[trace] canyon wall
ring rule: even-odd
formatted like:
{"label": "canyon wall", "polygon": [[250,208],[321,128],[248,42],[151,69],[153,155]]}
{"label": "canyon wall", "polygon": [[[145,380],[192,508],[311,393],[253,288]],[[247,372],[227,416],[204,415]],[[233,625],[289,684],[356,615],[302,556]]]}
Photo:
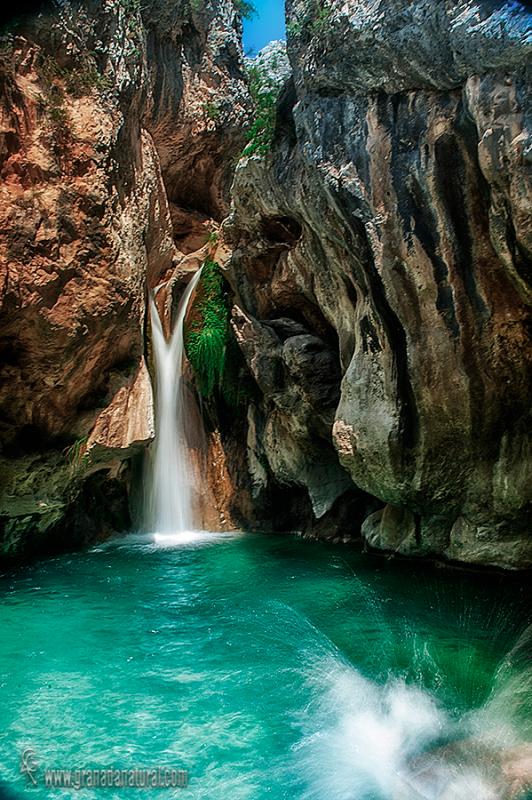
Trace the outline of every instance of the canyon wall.
{"label": "canyon wall", "polygon": [[277,95],[239,161],[253,119],[240,42],[241,24],[232,0],[92,0],[57,4],[14,23],[0,38],[0,412],[0,557],[16,558],[79,545],[129,526],[143,453],[154,436],[147,293],[156,286],[167,329],[182,287],[207,256],[220,262],[234,298],[231,325],[252,384],[248,397],[234,410],[216,396],[204,404],[208,458],[197,468],[204,476],[204,525],[303,531],[306,535],[346,542],[363,536],[371,546],[400,553],[507,567],[532,567],[531,506],[531,200],[530,15],[523,3],[350,0],[288,0],[288,61],[281,44],[272,45],[251,67],[262,86],[254,100]]}
{"label": "canyon wall", "polygon": [[199,266],[212,225],[227,212],[232,168],[243,144],[242,130],[250,111],[240,46],[241,23],[232,2],[202,3],[124,0],[94,0],[47,5],[41,12],[16,21],[0,38],[0,372],[0,554],[7,559],[83,544],[111,529],[124,530],[130,525],[128,497],[137,458],[154,436],[151,386],[147,369],[146,302],[148,289]]}
{"label": "canyon wall", "polygon": [[281,89],[270,148],[240,161],[233,188],[234,209],[223,230],[234,251],[227,271],[235,293],[233,328],[261,395],[248,409],[248,461],[257,498],[273,484],[307,495],[313,510],[308,530],[339,538],[358,537],[360,529],[371,546],[410,555],[436,554],[454,560],[510,567],[532,567],[531,505],[532,465],[530,411],[532,398],[530,324],[532,234],[531,213],[532,120],[530,102],[531,15],[523,3],[352,0],[320,4],[288,0],[288,55],[293,72]]}

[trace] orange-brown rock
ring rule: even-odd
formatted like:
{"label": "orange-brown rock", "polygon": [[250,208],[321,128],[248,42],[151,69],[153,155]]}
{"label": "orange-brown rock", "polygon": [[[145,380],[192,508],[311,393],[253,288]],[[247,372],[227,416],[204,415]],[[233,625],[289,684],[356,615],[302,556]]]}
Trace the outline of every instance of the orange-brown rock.
{"label": "orange-brown rock", "polygon": [[109,404],[97,417],[88,438],[85,451],[90,461],[103,462],[131,458],[142,453],[143,449],[152,441],[155,435],[155,422],[152,384],[146,364],[142,357],[137,373],[131,377],[130,382],[119,389]]}
{"label": "orange-brown rock", "polygon": [[[172,275],[181,258],[176,245],[188,237],[187,224],[196,246],[207,241],[210,217],[222,214],[230,172],[227,166],[242,146],[242,129],[248,98],[242,75],[238,17],[230,0],[193,12],[188,5],[157,0],[141,5],[106,0],[95,7],[68,2],[20,21],[0,42],[0,412],[2,416],[0,470],[2,481],[0,550],[11,556],[85,541],[104,527],[105,508],[92,525],[76,510],[92,487],[111,481],[117,506],[125,510],[116,525],[127,526],[127,487],[130,473],[125,463],[153,438],[153,413],[145,360],[146,300],[149,289]],[[197,116],[201,103],[213,100],[223,106],[224,132],[205,114]],[[195,170],[193,148],[186,146],[193,134],[207,166]],[[78,512],[80,530],[65,532],[65,525]],[[177,200],[188,209],[188,216],[177,209]],[[177,199],[176,184],[184,188]],[[186,174],[189,189],[181,185]]]}

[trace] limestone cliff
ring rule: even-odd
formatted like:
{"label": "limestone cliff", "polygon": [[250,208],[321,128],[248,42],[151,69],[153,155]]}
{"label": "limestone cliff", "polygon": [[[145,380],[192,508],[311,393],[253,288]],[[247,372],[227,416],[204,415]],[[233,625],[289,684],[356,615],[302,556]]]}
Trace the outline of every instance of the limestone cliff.
{"label": "limestone cliff", "polygon": [[[363,535],[372,546],[399,552],[509,567],[532,567],[531,506],[531,201],[530,14],[523,2],[411,0],[288,0],[288,61],[282,44],[274,43],[245,70],[240,43],[241,25],[232,0],[67,0],[15,22],[0,39],[0,411],[0,554],[11,558],[76,545],[131,524],[129,501],[139,458],[154,435],[146,297],[149,289],[164,286],[157,299],[169,318],[184,282],[208,255],[222,265],[234,296],[232,328],[251,377],[249,397],[235,411],[212,397],[205,405],[209,459],[197,468],[206,480],[209,527],[239,523],[349,541]],[[251,126],[248,82],[255,98],[257,119]]]}
{"label": "limestone cliff", "polygon": [[17,20],[1,37],[0,134],[0,371],[1,449],[0,464],[0,550],[4,556],[24,555],[87,541],[110,527],[122,530],[129,525],[127,497],[132,459],[154,437],[151,387],[145,361],[146,291],[180,269],[194,269],[197,263],[182,264],[190,252],[204,246],[213,222],[226,212],[233,161],[242,148],[242,131],[249,105],[240,46],[240,21],[231,0],[213,3],[122,0],[71,1]]}
{"label": "limestone cliff", "polygon": [[530,102],[531,15],[524,3],[332,0],[322,4],[288,0],[288,52],[293,72],[280,93],[269,151],[253,153],[239,163],[233,188],[234,210],[224,229],[234,251],[228,272],[237,298],[232,324],[263,397],[249,407],[248,459],[258,495],[272,485],[298,487],[309,495],[315,520],[350,506],[341,535],[358,536],[360,515],[367,514],[362,530],[370,545],[409,554],[440,554],[452,559],[513,567],[532,566],[531,506],[532,466],[530,411],[532,401],[530,323],[532,234],[531,207],[532,120]]}

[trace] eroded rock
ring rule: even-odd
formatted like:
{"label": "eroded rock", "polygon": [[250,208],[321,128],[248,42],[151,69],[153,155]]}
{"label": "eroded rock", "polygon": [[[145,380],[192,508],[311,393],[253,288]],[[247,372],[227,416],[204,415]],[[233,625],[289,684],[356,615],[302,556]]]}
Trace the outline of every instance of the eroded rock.
{"label": "eroded rock", "polygon": [[[330,3],[320,11],[299,0],[288,2],[288,50],[293,72],[280,96],[271,153],[241,160],[233,186],[234,210],[224,227],[234,249],[229,271],[240,309],[255,319],[254,330],[265,328],[276,318],[288,319],[325,341],[339,364],[334,426],[320,429],[321,441],[332,459],[337,458],[358,488],[389,505],[363,527],[375,546],[508,567],[529,566],[531,553],[529,468],[531,380],[530,303],[531,170],[528,156],[532,134],[528,72],[530,15],[523,4],[475,4],[468,0],[449,6],[417,0],[412,3]],[[278,403],[279,387],[262,386],[265,437],[283,421],[272,464],[273,480],[286,481],[293,463],[302,475],[318,456],[312,449],[317,429],[308,423],[308,400]],[[248,364],[282,360],[281,350],[269,341],[245,354]],[[303,376],[307,356],[304,348],[289,355],[291,375]],[[316,370],[314,391],[332,399],[335,391],[323,374],[335,372]],[[280,235],[279,221],[299,235]]]}
{"label": "eroded rock", "polygon": [[[0,150],[0,350],[2,354],[0,394],[3,494],[0,500],[6,545],[2,552],[15,557],[30,551],[31,532],[43,532],[38,550],[66,544],[66,517],[73,519],[94,487],[104,492],[107,481],[126,509],[131,473],[126,463],[153,438],[153,410],[145,357],[146,302],[148,289],[172,277],[188,253],[204,245],[212,229],[211,218],[220,218],[227,206],[233,159],[243,145],[243,126],[249,100],[242,72],[243,58],[239,44],[240,22],[231,1],[201,6],[157,0],[141,4],[107,1],[94,5],[67,2],[21,20],[1,41]],[[83,540],[106,528],[104,505],[101,513]],[[209,113],[211,101],[218,103],[220,118]],[[130,521],[123,514],[114,516],[125,529]]]}

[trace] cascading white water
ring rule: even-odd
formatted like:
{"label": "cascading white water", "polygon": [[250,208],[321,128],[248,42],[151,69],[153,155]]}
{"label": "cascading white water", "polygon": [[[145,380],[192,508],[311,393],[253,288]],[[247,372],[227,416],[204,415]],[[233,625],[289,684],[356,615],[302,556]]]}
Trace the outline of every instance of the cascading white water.
{"label": "cascading white water", "polygon": [[179,306],[176,320],[170,339],[166,340],[155,301],[150,298],[150,309],[153,349],[156,372],[156,436],[152,450],[148,497],[150,529],[160,534],[181,533],[194,529],[193,508],[193,473],[187,439],[187,425],[190,414],[189,397],[183,380],[184,342],[183,324],[190,300],[201,275],[200,269],[187,286]]}

